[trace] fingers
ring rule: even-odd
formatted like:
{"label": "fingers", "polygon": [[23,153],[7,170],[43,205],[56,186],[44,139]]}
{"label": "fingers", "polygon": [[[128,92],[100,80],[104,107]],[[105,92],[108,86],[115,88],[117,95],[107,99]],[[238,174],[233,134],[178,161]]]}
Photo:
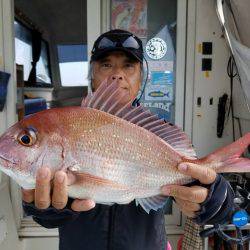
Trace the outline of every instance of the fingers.
{"label": "fingers", "polygon": [[211,168],[196,164],[190,163],[181,163],[180,165],[179,163],[178,169],[180,172],[186,175],[188,175],[200,181],[201,183],[206,184],[210,184],[214,182],[216,178],[216,172]]}
{"label": "fingers", "polygon": [[[68,201],[68,197],[67,186],[73,184],[75,181],[75,177],[69,175],[69,179],[66,173],[62,171],[57,171],[55,174],[53,184],[53,192],[51,197],[51,172],[49,168],[43,167],[38,170],[36,180],[36,186],[34,190],[22,190],[22,194],[24,202],[31,202],[35,201],[35,206],[39,209],[44,209],[49,208],[50,204],[57,209],[62,209],[66,206]],[[91,200],[85,199],[87,200],[81,200],[75,199],[71,206],[72,210],[79,211],[87,211],[95,207],[95,202]]]}
{"label": "fingers", "polygon": [[195,212],[199,211],[201,208],[200,204],[193,202],[185,200],[179,198],[175,198],[176,203],[181,211],[187,216],[191,218],[195,217]]}
{"label": "fingers", "polygon": [[87,211],[95,207],[95,202],[92,200],[88,199],[82,200],[77,199],[75,200],[74,200],[71,206],[72,210],[80,212],[85,211]]}
{"label": "fingers", "polygon": [[51,172],[49,168],[43,167],[38,170],[36,179],[35,198],[35,206],[40,209],[45,209],[49,207],[51,202],[50,194],[51,186],[50,179],[51,181]]}
{"label": "fingers", "polygon": [[30,203],[34,201],[35,191],[34,189],[30,190],[28,190],[22,189],[22,200],[28,203]]}
{"label": "fingers", "polygon": [[53,185],[52,203],[53,204],[51,205],[57,209],[62,209],[66,206],[68,201],[67,182],[67,177],[66,173],[62,171],[59,171],[55,173]]}
{"label": "fingers", "polygon": [[201,203],[205,201],[207,197],[208,193],[208,189],[205,188],[200,186],[185,187],[185,186],[174,185],[168,186],[163,186],[162,189],[162,194],[168,196],[173,196],[174,198],[178,198],[183,200],[188,201],[195,203]]}
{"label": "fingers", "polygon": [[67,172],[67,185],[69,186],[75,183],[76,181],[76,175],[70,172]]}
{"label": "fingers", "polygon": [[181,210],[183,211],[184,210],[188,212],[193,213],[199,211],[201,207],[198,203],[196,203],[184,200],[177,198],[175,198],[175,200],[180,209]]}

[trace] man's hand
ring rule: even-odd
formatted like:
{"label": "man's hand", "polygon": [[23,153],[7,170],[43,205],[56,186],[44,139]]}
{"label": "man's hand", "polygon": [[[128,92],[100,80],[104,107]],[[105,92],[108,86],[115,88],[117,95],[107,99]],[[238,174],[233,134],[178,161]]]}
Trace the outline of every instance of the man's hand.
{"label": "man's hand", "polygon": [[[194,217],[196,212],[200,210],[200,203],[204,202],[208,195],[209,190],[206,188],[200,186],[196,186],[188,187],[177,185],[167,185],[162,187],[162,195],[173,196],[179,207],[182,212],[189,217]],[[213,169],[202,166],[196,164],[188,163],[182,163],[178,166],[178,170],[182,173],[190,176],[198,180],[203,184],[211,184],[215,181],[216,177],[216,173]]]}
{"label": "man's hand", "polygon": [[[57,209],[62,209],[66,206],[68,199],[67,186],[73,184],[73,179],[68,178],[65,172],[61,171],[57,171],[54,176],[53,183],[51,183],[51,173],[50,169],[46,167],[43,167],[38,170],[36,181],[36,188],[32,190],[22,190],[22,196],[24,201],[28,203],[35,202],[35,206],[39,209],[46,209],[51,205]],[[72,210],[77,211],[86,211],[92,209],[95,205],[94,201],[90,200],[81,200],[75,199],[71,206]]]}

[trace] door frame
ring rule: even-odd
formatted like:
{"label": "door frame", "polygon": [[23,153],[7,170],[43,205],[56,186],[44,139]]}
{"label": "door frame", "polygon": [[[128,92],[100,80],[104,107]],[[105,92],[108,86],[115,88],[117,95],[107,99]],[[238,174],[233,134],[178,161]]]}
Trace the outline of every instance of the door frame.
{"label": "door frame", "polygon": [[[187,4],[187,0],[179,0],[177,3],[177,27],[178,25],[177,33],[176,46],[178,49],[176,55],[176,88],[175,97],[176,95],[175,102],[175,124],[184,129],[184,123],[185,111],[184,107],[185,101],[185,85],[186,63],[186,31],[187,27],[186,26]],[[100,34],[109,30],[110,28],[111,4],[111,0],[105,0],[101,1],[95,0],[96,2],[100,2],[101,13],[101,24],[98,28]],[[94,41],[93,39],[92,43],[87,43],[92,45]]]}

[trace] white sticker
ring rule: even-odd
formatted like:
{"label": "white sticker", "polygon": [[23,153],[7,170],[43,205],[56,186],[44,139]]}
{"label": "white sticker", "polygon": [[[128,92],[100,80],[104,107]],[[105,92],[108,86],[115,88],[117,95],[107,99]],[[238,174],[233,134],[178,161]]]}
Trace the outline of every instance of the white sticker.
{"label": "white sticker", "polygon": [[159,108],[165,110],[166,112],[170,112],[171,111],[170,108],[173,103],[169,102],[165,103],[167,102],[164,103],[154,102],[146,102],[141,104],[145,107],[154,108]]}
{"label": "white sticker", "polygon": [[146,52],[148,56],[152,59],[156,59],[154,60],[160,59],[164,57],[167,51],[167,45],[165,41],[163,39],[159,38],[153,38],[149,40],[146,45]]}
{"label": "white sticker", "polygon": [[149,67],[150,71],[173,71],[173,63],[174,65],[173,61],[153,61],[151,60],[147,63],[149,63]]}

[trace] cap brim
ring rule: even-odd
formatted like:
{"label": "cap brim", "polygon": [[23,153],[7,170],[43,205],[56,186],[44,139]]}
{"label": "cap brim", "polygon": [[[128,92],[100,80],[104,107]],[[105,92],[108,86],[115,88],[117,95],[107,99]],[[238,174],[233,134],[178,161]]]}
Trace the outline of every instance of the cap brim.
{"label": "cap brim", "polygon": [[115,51],[124,51],[127,55],[131,56],[136,59],[142,63],[143,62],[143,58],[140,58],[140,57],[136,51],[131,51],[131,49],[124,48],[120,48],[116,47],[114,48],[107,48],[94,53],[91,57],[91,61],[96,61],[108,55],[108,53]]}

